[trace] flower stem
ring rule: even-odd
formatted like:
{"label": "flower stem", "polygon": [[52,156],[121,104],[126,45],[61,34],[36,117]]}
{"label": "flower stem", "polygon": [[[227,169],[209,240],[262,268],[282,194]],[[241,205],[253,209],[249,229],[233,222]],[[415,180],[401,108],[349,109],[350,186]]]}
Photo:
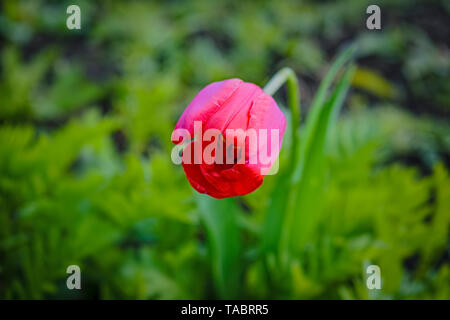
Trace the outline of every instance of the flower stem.
{"label": "flower stem", "polygon": [[297,155],[298,141],[297,132],[299,127],[300,117],[300,92],[299,85],[297,77],[295,73],[291,68],[285,67],[276,73],[269,81],[264,88],[265,92],[270,95],[274,95],[281,86],[287,82],[288,104],[291,114],[292,142],[291,159],[291,164],[290,168],[293,168],[295,165]]}

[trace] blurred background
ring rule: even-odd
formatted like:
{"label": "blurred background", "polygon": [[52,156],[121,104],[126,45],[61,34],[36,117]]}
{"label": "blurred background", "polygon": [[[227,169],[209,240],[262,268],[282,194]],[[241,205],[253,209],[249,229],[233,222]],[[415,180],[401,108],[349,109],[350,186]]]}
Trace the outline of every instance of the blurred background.
{"label": "blurred background", "polygon": [[[366,8],[372,1],[215,1],[203,0],[181,1],[2,1],[0,13],[0,299],[195,299],[218,298],[287,299],[450,299],[449,237],[450,221],[450,138],[449,23],[450,1],[379,0],[382,30],[366,30]],[[273,74],[285,65],[294,69],[300,81],[303,125],[313,96],[335,55],[349,42],[358,44],[357,66],[347,98],[323,150],[325,178],[317,202],[297,214],[313,218],[310,223],[296,225],[293,234],[305,235],[287,264],[260,249],[266,237],[268,209],[278,198],[275,188],[276,176],[268,176],[260,189],[247,196],[218,201],[197,195],[185,178],[182,168],[171,163],[171,132],[182,111],[200,89],[211,82],[236,77],[264,86]],[[82,290],[66,289],[66,267],[75,264],[81,267]],[[72,3],[81,7],[81,30],[66,29],[66,8]],[[382,281],[381,290],[368,290],[366,267],[372,264],[380,265]],[[286,91],[282,90],[274,96],[285,113]],[[280,171],[289,149],[288,140],[281,155]]]}

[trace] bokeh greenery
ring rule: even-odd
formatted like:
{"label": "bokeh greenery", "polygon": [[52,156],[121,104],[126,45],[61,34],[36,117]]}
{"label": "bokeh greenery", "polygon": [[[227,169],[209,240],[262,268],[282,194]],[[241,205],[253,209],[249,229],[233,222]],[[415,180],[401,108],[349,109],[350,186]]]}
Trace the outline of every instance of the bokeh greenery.
{"label": "bokeh greenery", "polygon": [[[296,299],[450,299],[449,235],[450,217],[449,39],[449,1],[377,1],[382,10],[382,31],[370,31],[365,28],[365,10],[371,1],[161,1],[76,1],[82,11],[82,30],[66,29],[66,7],[74,1],[2,0],[0,18],[0,298],[118,299],[237,298]],[[195,193],[186,180],[182,168],[172,164],[170,134],[180,114],[199,89],[213,81],[236,77],[264,86],[272,74],[284,66],[292,67],[299,78],[302,96],[299,170],[289,167],[292,127],[288,127],[280,160],[280,173],[266,178],[262,187],[250,195],[218,201]],[[333,95],[316,107],[331,112],[313,123],[312,99],[334,56],[350,41],[357,45],[356,69],[345,85],[352,83],[336,121]],[[81,266],[82,290],[66,289],[66,267],[73,264]],[[382,290],[367,290],[366,267],[374,263],[381,267]],[[283,90],[274,96],[289,118],[285,94]]]}

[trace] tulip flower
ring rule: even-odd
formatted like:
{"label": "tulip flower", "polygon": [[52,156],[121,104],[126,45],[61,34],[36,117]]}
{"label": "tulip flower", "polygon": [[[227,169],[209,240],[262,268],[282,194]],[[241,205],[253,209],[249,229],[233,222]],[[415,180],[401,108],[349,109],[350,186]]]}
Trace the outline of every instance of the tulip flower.
{"label": "tulip flower", "polygon": [[286,126],[286,118],[272,97],[255,84],[244,82],[239,79],[230,79],[212,83],[201,90],[184,111],[175,127],[172,137],[172,142],[179,145],[183,145],[181,162],[187,178],[194,189],[201,193],[205,193],[215,198],[224,198],[247,194],[258,188],[274,163],[278,156]]}

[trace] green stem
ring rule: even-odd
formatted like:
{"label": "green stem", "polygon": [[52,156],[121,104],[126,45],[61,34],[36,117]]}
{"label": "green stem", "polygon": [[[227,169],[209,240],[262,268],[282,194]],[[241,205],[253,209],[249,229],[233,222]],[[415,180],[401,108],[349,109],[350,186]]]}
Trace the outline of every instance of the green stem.
{"label": "green stem", "polygon": [[[300,101],[300,91],[297,77],[294,71],[290,68],[283,68],[273,76],[264,88],[264,90],[267,94],[272,95],[285,83],[287,84],[287,100],[291,115],[292,143],[290,157],[291,157],[289,166],[287,170],[283,172],[283,176],[289,177],[294,170],[297,162],[299,139],[298,132],[299,130],[301,106]],[[289,253],[286,245],[282,246],[286,241],[280,238],[279,258],[282,268],[286,267]],[[287,196],[287,206],[286,210],[291,210],[292,197],[293,195],[290,189]],[[265,261],[265,269],[270,281],[271,277],[267,261]],[[283,238],[283,232],[279,235]]]}
{"label": "green stem", "polygon": [[279,88],[285,83],[287,83],[288,97],[288,105],[291,112],[292,143],[291,158],[290,168],[294,168],[296,160],[298,144],[297,133],[299,127],[300,117],[300,92],[299,85],[297,77],[295,73],[291,68],[285,67],[276,73],[269,81],[264,88],[265,92],[270,95],[274,95]]}

